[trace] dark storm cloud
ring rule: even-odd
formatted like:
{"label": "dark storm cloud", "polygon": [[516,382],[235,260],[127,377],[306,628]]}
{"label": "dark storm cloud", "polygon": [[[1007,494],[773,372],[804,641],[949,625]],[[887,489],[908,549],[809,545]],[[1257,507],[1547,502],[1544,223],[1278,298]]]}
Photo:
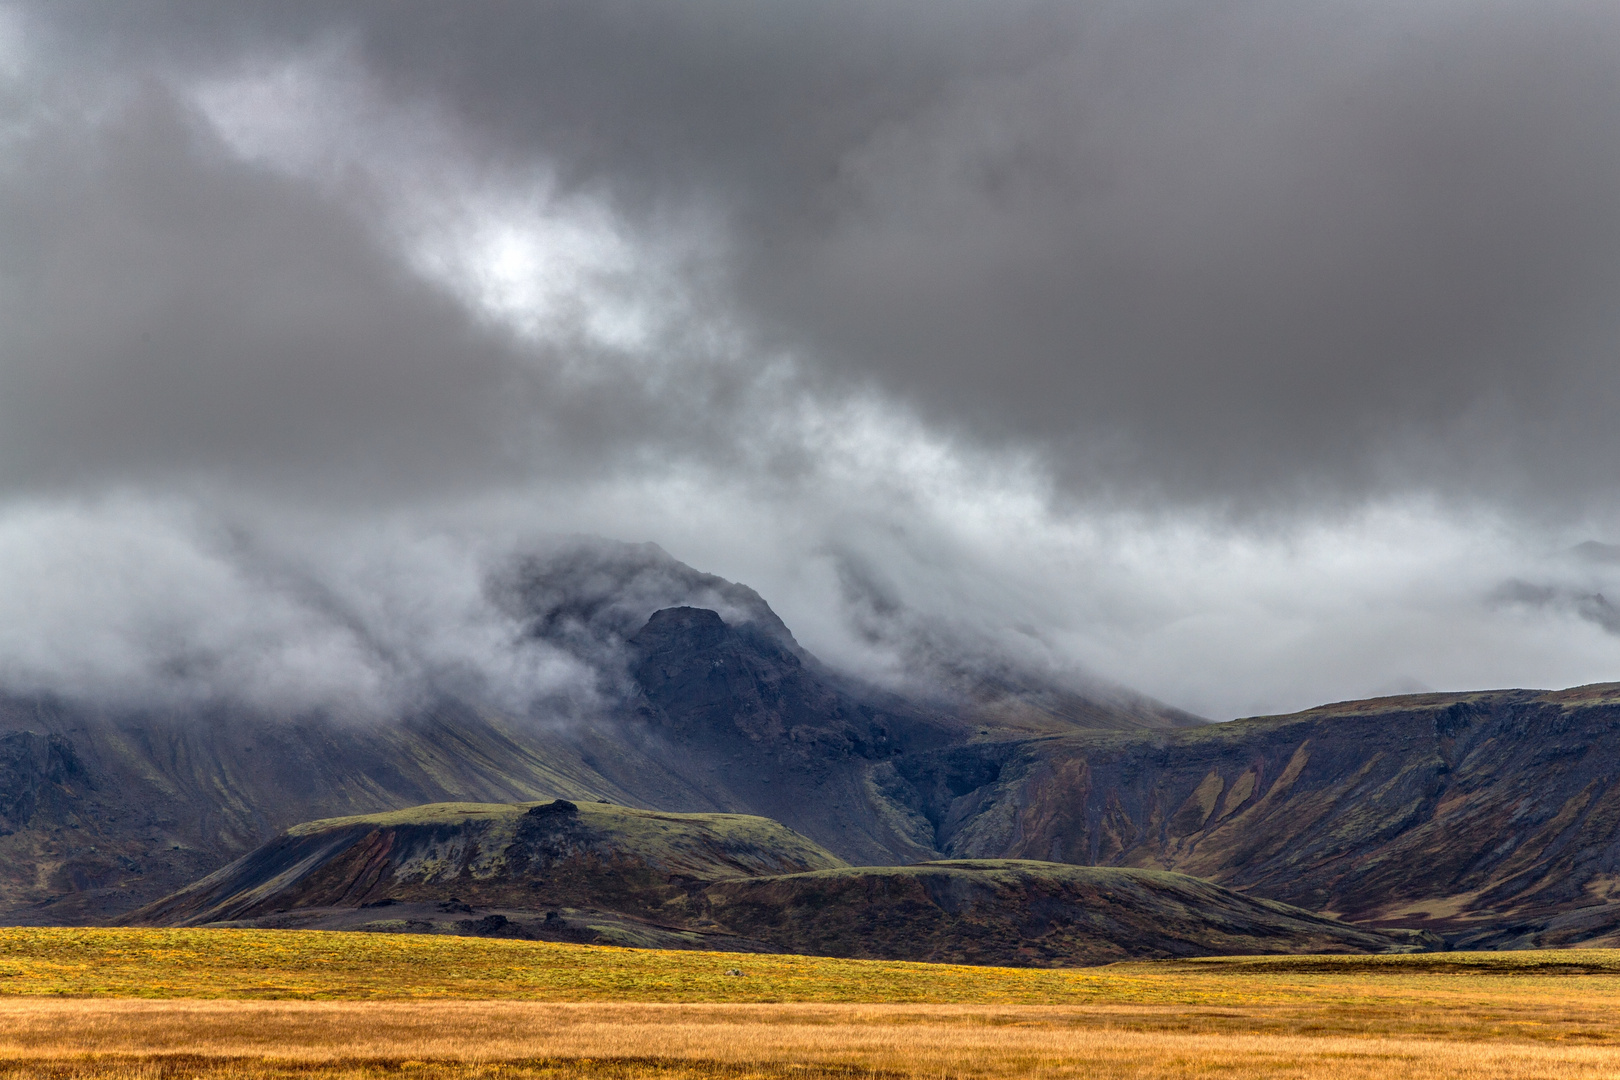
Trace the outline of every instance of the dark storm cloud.
{"label": "dark storm cloud", "polygon": [[[573,9],[555,23],[539,15],[497,47],[473,30],[429,35],[390,19],[372,51],[395,72],[430,71],[468,112],[634,192],[663,177],[733,205],[740,305],[816,361],[921,405],[933,420],[995,439],[1035,437],[1072,477],[1162,484],[1181,495],[1320,483],[1461,486],[1494,495],[1607,488],[1620,449],[1604,419],[1619,402],[1620,146],[1609,134],[1620,104],[1619,16],[1607,5],[1340,9],[1264,4],[1042,8],[1025,5],[700,6]],[[552,39],[536,63],[517,43]]]}
{"label": "dark storm cloud", "polygon": [[397,94],[447,104],[495,157],[542,156],[570,182],[610,194],[630,217],[698,203],[724,220],[729,301],[758,338],[792,348],[814,372],[892,393],[949,430],[1040,446],[1063,476],[1184,497],[1339,495],[1405,487],[1496,497],[1568,499],[1611,485],[1620,443],[1605,419],[1620,401],[1620,146],[1610,132],[1620,104],[1620,13],[1607,4],[972,4],[491,2],[233,6],[227,13],[159,3],[81,8],[81,22],[135,52],[194,61],[346,33]]}
{"label": "dark storm cloud", "polygon": [[171,84],[147,78],[86,104],[56,99],[33,111],[20,106],[0,176],[0,485],[16,493],[190,478],[316,494],[396,496],[480,488],[548,475],[592,475],[651,438],[702,446],[701,410],[687,407],[712,389],[698,372],[677,392],[620,379],[605,386],[565,378],[564,363],[609,368],[623,358],[588,340],[520,342],[410,267],[385,222],[367,219],[378,202],[360,181],[345,197],[240,160]]}
{"label": "dark storm cloud", "polygon": [[193,471],[265,479],[290,469],[306,477],[334,464],[366,473],[389,461],[432,474],[440,463],[490,451],[475,446],[480,419],[490,413],[503,369],[500,345],[474,329],[453,302],[407,277],[355,223],[289,183],[236,166],[162,88],[152,87],[95,125],[48,122],[9,149],[11,166],[0,185],[5,361],[0,399],[0,475],[13,486],[35,487]]}

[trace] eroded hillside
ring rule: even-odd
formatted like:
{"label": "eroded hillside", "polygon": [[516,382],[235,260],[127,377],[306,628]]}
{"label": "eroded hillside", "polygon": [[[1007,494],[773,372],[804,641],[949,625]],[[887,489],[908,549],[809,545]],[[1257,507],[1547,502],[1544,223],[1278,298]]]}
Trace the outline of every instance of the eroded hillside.
{"label": "eroded hillside", "polygon": [[1459,941],[1484,945],[1588,941],[1620,930],[1620,785],[1620,687],[1600,686],[1557,692],[1519,691],[1406,697],[1346,703],[1295,714],[1151,735],[1088,734],[941,749],[896,762],[900,791],[934,827],[937,846],[953,856],[1045,858],[1087,864],[1165,868],[1204,877],[1250,892],[1375,925],[1429,926]]}

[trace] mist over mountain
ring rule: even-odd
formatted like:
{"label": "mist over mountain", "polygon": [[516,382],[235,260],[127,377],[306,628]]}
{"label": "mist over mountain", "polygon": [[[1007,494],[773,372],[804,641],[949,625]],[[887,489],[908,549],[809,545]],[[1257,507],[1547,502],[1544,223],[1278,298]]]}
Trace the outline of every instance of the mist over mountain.
{"label": "mist over mountain", "polygon": [[[478,621],[437,628],[463,649],[431,655],[372,649],[383,675],[402,680],[389,694],[339,707],[323,697],[286,700],[218,691],[189,697],[173,687],[146,700],[10,690],[0,701],[0,851],[10,852],[10,871],[0,883],[0,909],[8,919],[58,921],[109,916],[178,888],[287,827],[309,819],[449,800],[502,801],[564,797],[675,811],[753,813],[775,818],[860,863],[904,861],[933,853],[932,834],[915,812],[883,793],[898,781],[890,759],[958,741],[1092,729],[1167,729],[1203,721],[1119,688],[1056,683],[1005,663],[975,684],[948,683],[915,698],[828,666],[807,651],[755,591],[677,562],[656,546],[561,536],[517,558],[499,559],[479,585]],[[363,641],[385,641],[386,624],[365,621],[389,605],[342,609],[334,596],[323,609]],[[472,635],[467,626],[500,625],[502,634]]]}

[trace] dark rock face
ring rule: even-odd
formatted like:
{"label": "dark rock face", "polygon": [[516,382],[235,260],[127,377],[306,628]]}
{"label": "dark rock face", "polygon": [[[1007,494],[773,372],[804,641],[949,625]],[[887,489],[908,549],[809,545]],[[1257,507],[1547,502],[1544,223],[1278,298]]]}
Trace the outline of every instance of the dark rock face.
{"label": "dark rock face", "polygon": [[960,724],[902,701],[853,694],[793,645],[753,624],[728,625],[715,611],[686,607],[657,611],[630,641],[632,674],[640,692],[636,713],[645,728],[688,763],[709,789],[728,793],[716,801],[725,808],[765,814],[821,841],[853,862],[884,863],[931,857],[934,848],[892,822],[874,802],[883,800],[872,790],[871,767],[902,753],[944,745],[962,735]]}
{"label": "dark rock face", "polygon": [[61,787],[82,776],[83,770],[69,741],[57,735],[44,735],[31,731],[15,731],[0,735],[0,836],[9,836],[31,823],[43,797],[50,802],[54,794],[58,801],[68,794]]}
{"label": "dark rock face", "polygon": [[830,762],[855,757],[876,761],[892,754],[905,736],[890,728],[907,728],[904,734],[944,742],[943,731],[927,731],[927,722],[914,714],[890,716],[835,689],[781,641],[749,625],[728,627],[716,612],[691,607],[657,611],[630,643],[635,660],[631,671],[654,720],[685,739],[734,746],[751,745],[766,759],[823,771]]}

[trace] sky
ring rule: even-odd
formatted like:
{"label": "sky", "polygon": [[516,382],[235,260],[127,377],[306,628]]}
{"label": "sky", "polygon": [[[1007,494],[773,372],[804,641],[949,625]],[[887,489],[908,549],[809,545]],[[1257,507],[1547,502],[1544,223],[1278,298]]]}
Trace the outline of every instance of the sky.
{"label": "sky", "polygon": [[1382,693],[1620,680],[1620,506],[1620,9],[1605,3],[1402,3],[604,0],[92,1],[0,2],[0,687],[119,704],[240,700],[270,711],[396,712],[435,680],[472,678],[521,709],[580,677],[571,658],[521,645],[521,624],[490,589],[512,560],[580,534],[659,544],[676,559],[758,589],[808,649],[855,674],[907,686],[960,657],[1124,685],[1217,720]]}

